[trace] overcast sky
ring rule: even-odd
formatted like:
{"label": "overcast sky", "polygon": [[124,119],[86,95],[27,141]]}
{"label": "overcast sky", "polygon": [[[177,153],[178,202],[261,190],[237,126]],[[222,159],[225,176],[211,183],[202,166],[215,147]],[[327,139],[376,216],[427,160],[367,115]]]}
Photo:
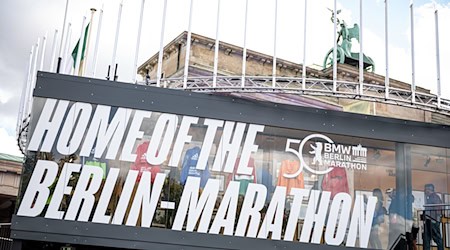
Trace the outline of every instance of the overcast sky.
{"label": "overcast sky", "polygon": [[[61,38],[65,4],[65,0],[2,0],[0,6],[0,152],[19,155],[20,153],[16,145],[15,130],[21,91],[25,79],[29,55],[32,45],[47,33],[47,42],[44,65],[44,70],[49,71],[51,51],[55,29],[59,30],[58,44]],[[333,45],[333,28],[327,8],[333,8],[333,0],[309,0],[307,20],[307,53],[303,56],[303,24],[304,0],[278,0],[278,20],[277,57],[301,63],[305,55],[307,64],[321,64],[326,53]],[[450,22],[450,0],[430,1],[432,0],[415,0],[415,33],[417,84],[436,92],[436,70],[434,22],[434,5],[439,10],[442,92],[445,98],[450,98],[450,31],[447,26]],[[71,0],[67,19],[72,25],[72,34],[69,47],[71,51],[81,33],[81,26],[83,14],[90,18],[90,8],[94,7],[100,10],[104,1],[103,25],[100,35],[99,59],[96,78],[105,78],[107,65],[111,63],[115,29],[120,0]],[[389,55],[390,77],[411,83],[411,62],[409,0],[390,0],[389,5]],[[275,0],[249,0],[247,48],[268,54],[273,54],[274,7]],[[118,73],[120,81],[129,82],[132,78],[139,12],[141,0],[124,0],[119,42],[117,51]],[[384,0],[364,0],[363,16],[364,36],[364,53],[374,59],[376,64],[376,73],[384,75],[385,62],[384,47]],[[140,64],[158,51],[159,47],[163,0],[146,0],[143,29],[139,57]],[[240,46],[243,42],[245,0],[221,0],[220,40]],[[194,0],[193,32],[214,38],[215,34],[217,6],[217,0]],[[164,42],[169,42],[187,28],[189,9],[189,0],[168,0],[168,9]],[[343,10],[341,16],[350,26],[360,21],[359,0],[338,0],[338,8]],[[97,33],[99,11],[96,12],[93,25],[93,36],[91,40],[91,56]],[[88,57],[87,76],[93,76],[92,57]],[[355,53],[360,48],[356,44]]]}

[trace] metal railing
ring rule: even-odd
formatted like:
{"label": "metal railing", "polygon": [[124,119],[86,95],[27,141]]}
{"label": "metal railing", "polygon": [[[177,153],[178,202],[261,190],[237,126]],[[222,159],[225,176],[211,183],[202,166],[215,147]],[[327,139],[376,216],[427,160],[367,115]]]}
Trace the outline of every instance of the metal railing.
{"label": "metal railing", "polygon": [[[405,224],[402,225],[403,233],[399,233],[394,242],[387,248],[391,250],[416,249],[415,247],[426,250],[435,249],[450,249],[450,204],[425,204],[423,210],[418,210],[413,216],[414,218],[404,220]],[[415,217],[417,219],[416,223],[413,223]]]}
{"label": "metal railing", "polygon": [[10,236],[11,230],[11,223],[0,223],[0,250],[8,250],[12,249],[12,245],[13,241]]}
{"label": "metal railing", "polygon": [[[188,77],[185,86],[184,78],[167,78],[161,79],[161,86],[167,88],[188,90],[198,92],[205,92],[209,93],[213,92],[226,93],[240,92],[251,93],[281,93],[296,94],[310,96],[316,96],[333,97],[362,100],[377,102],[419,109],[438,113],[450,116],[450,100],[440,98],[436,95],[427,93],[423,93],[415,91],[414,93],[410,90],[391,87],[387,89],[384,85],[364,83],[344,81],[336,81],[335,89],[333,80],[325,79],[306,78],[304,82],[302,77],[276,77],[274,83],[272,76],[246,76],[244,81],[242,81],[242,76],[217,76],[215,87],[213,81],[213,76],[203,76],[201,77]],[[156,85],[156,80],[144,82],[139,82],[137,84]],[[386,91],[389,92],[386,99]]]}
{"label": "metal railing", "polygon": [[424,204],[424,210],[417,211],[420,224],[420,233],[421,240],[419,243],[423,244],[423,249],[450,249],[450,204]]}
{"label": "metal railing", "polygon": [[[242,76],[217,76],[215,84],[213,76],[203,76],[199,77],[188,77],[186,83],[183,77],[175,78],[164,78],[160,80],[160,86],[165,88],[178,89],[206,93],[268,93],[293,94],[309,96],[334,97],[383,103],[433,112],[442,114],[450,117],[450,100],[441,98],[434,94],[424,93],[391,87],[387,88],[388,94],[386,97],[386,87],[382,85],[345,81],[336,81],[325,79],[293,77],[276,77],[274,82],[273,76],[247,76],[243,78]],[[28,132],[29,116],[25,116],[27,117],[20,123],[18,133],[18,144],[21,151],[25,154],[26,137]],[[143,85],[157,85],[156,79],[137,83]]]}

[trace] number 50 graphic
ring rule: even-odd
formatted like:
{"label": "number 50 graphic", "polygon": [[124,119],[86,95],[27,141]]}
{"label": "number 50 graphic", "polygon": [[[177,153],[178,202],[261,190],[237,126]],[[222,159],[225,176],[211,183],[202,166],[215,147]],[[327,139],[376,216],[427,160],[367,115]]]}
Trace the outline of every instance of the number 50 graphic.
{"label": "number 50 graphic", "polygon": [[[303,149],[306,143],[310,140],[314,138],[319,138],[324,140],[328,142],[329,143],[334,143],[330,138],[324,135],[320,134],[312,134],[302,139],[304,140],[292,139],[287,138],[286,144],[285,151],[293,154],[297,156],[300,162],[300,166],[299,168],[295,173],[291,174],[286,174],[282,175],[286,178],[295,178],[302,172],[304,168],[309,172],[313,174],[322,175],[326,174],[333,170],[333,167],[330,167],[325,170],[315,170],[310,167],[306,162],[303,157]],[[299,144],[299,145],[298,149],[292,148],[291,149],[291,144]],[[317,158],[317,154],[321,154],[321,152],[317,151],[315,153]],[[317,149],[316,148],[312,146],[313,149]],[[317,144],[316,142],[316,146],[317,148]]]}

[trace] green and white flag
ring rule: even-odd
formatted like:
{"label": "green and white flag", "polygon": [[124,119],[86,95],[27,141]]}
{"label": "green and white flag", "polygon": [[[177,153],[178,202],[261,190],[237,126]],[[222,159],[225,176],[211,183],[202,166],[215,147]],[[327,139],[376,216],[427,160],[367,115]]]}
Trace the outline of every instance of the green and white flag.
{"label": "green and white flag", "polygon": [[[83,45],[81,50],[80,63],[79,69],[77,73],[79,76],[80,74],[81,76],[83,67],[86,48],[88,37],[88,33],[90,24],[88,23],[85,29],[83,41]],[[73,50],[72,51],[69,64],[72,67],[70,68],[75,70],[76,66],[76,62],[78,55],[78,51],[79,51],[78,47],[80,43],[81,37],[77,42]]]}

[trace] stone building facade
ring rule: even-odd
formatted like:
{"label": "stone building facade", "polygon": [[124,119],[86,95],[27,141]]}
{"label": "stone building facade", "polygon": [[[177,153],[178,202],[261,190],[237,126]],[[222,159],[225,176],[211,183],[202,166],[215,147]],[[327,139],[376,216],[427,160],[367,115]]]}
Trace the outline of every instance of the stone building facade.
{"label": "stone building facade", "polygon": [[17,199],[18,192],[20,180],[20,176],[22,169],[22,165],[23,161],[22,157],[14,156],[2,153],[0,153],[0,223],[6,223],[11,221],[11,217],[14,211],[16,199]]}
{"label": "stone building facade", "polygon": [[[238,97],[276,102],[294,105],[317,107],[326,109],[339,110],[388,117],[410,120],[443,124],[450,124],[450,119],[445,115],[413,108],[374,102],[341,98],[317,97],[294,94],[283,94],[231,93]],[[189,62],[189,77],[212,76],[214,64],[214,52],[215,40],[201,35],[193,34]],[[187,32],[183,32],[164,47],[162,78],[176,78],[183,77],[186,49]],[[242,72],[242,60],[243,48],[224,42],[219,43],[218,76],[240,76]],[[247,49],[246,76],[272,76],[272,56]],[[302,77],[302,65],[297,63],[277,58],[277,77]],[[359,70],[351,65],[337,64],[337,80],[341,81],[358,82],[359,78]],[[158,54],[155,54],[138,68],[138,73],[148,80],[156,80],[158,58]],[[329,68],[324,69],[316,65],[306,67],[306,78],[332,79],[333,69]],[[371,72],[364,72],[364,82],[375,85],[384,85],[385,77]],[[390,78],[390,87],[402,90],[410,90],[410,84]],[[416,92],[431,93],[428,89],[417,87]]]}

